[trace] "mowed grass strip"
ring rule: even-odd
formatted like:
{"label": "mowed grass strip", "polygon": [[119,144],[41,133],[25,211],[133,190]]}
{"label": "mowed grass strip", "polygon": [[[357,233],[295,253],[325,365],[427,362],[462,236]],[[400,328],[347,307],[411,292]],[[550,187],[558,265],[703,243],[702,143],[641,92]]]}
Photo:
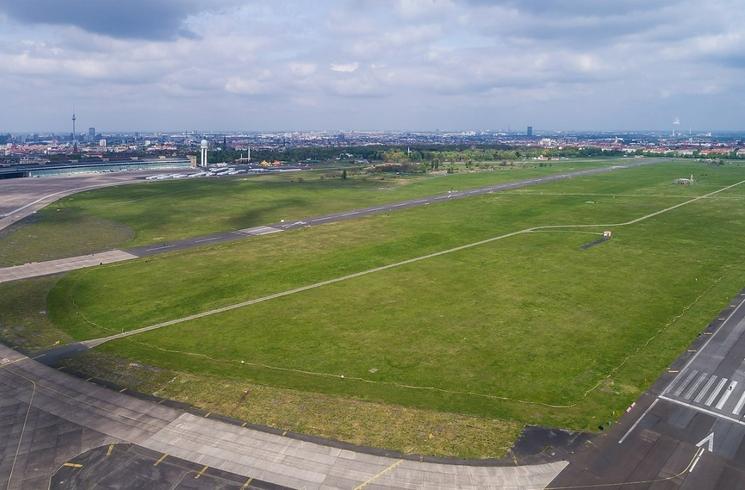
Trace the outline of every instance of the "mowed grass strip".
{"label": "mowed grass strip", "polygon": [[[413,406],[585,428],[591,427],[597,417],[613,417],[644,387],[639,380],[654,376],[689,342],[699,325],[688,320],[714,314],[742,284],[742,254],[737,245],[745,226],[744,211],[730,199],[703,200],[630,227],[618,228],[612,241],[584,251],[579,247],[594,237],[585,233],[534,233],[491,244],[169,328],[105,346],[102,350],[179,370],[203,372],[223,377]],[[254,243],[228,246],[71,274],[52,293],[53,318],[71,334],[84,337],[176,317],[186,311],[204,309],[228,296],[244,299],[283,287],[306,284],[321,274],[338,274],[388,261],[535,225],[625,221],[682,201],[652,196],[670,189],[672,178],[682,172],[703,172],[699,194],[743,179],[742,167],[666,166],[624,171],[614,180],[605,175],[545,186],[559,191],[577,185],[591,192],[650,192],[650,199],[607,197],[590,203],[578,196],[527,196],[508,193],[467,200],[273,237]],[[179,301],[192,284],[198,291],[185,303]],[[646,358],[646,364],[637,367],[629,355]],[[743,190],[737,188],[722,194],[742,196]],[[318,254],[308,254],[308,245],[316,243]],[[209,293],[222,285],[217,296]]]}
{"label": "mowed grass strip", "polygon": [[31,219],[23,221],[0,234],[0,266],[16,265],[29,261],[40,261],[94,252],[116,247],[137,246],[278,222],[282,219],[290,220],[455,190],[459,190],[562,172],[605,166],[629,160],[607,159],[550,162],[550,166],[540,167],[538,162],[520,163],[513,167],[498,167],[492,170],[467,172],[460,166],[460,172],[452,175],[403,176],[358,174],[356,170],[349,170],[349,179],[341,180],[341,171],[311,171],[273,175],[210,179],[192,179],[150,182],[88,191],[65,198],[40,211]]}
{"label": "mowed grass strip", "polygon": [[169,370],[141,364],[99,352],[89,352],[64,362],[66,367],[84,376],[101,377],[129,389],[187,403],[213,413],[226,415],[251,423],[368,446],[390,449],[408,453],[469,458],[488,458],[503,457],[521,431],[521,423],[515,422],[355,400],[350,398],[249,383],[244,380]]}

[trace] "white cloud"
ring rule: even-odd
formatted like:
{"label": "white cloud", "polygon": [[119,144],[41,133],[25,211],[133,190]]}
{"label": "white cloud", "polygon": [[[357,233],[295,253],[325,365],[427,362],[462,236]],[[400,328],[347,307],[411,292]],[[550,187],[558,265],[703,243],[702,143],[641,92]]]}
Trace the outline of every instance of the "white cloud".
{"label": "white cloud", "polygon": [[[590,119],[582,115],[613,103],[623,107],[623,122],[606,110],[592,122],[616,127],[648,124],[650,113],[661,113],[660,120],[668,121],[672,107],[682,116],[694,95],[722,108],[705,112],[714,125],[714,114],[742,104],[740,94],[745,85],[745,12],[737,6],[742,0],[679,0],[619,0],[613,3],[566,0],[554,3],[535,0],[321,0],[312,6],[301,0],[236,2],[216,0],[205,13],[191,8],[182,23],[193,37],[151,26],[149,37],[131,36],[119,29],[112,35],[97,27],[93,34],[84,23],[24,23],[19,15],[5,17],[0,0],[0,66],[4,67],[0,83],[5,99],[14,101],[5,110],[6,120],[39,119],[38,129],[48,125],[45,107],[76,102],[81,112],[89,111],[114,126],[138,99],[144,111],[164,110],[175,126],[206,123],[203,104],[227,108],[223,113],[213,111],[216,123],[240,126],[243,120],[233,114],[255,111],[274,114],[283,129],[311,120],[315,127],[342,127],[350,119],[333,119],[366,107],[366,118],[380,128],[409,123],[443,128],[460,121],[490,127],[522,124],[524,117],[537,125],[570,128]],[[141,120],[122,121],[122,127],[136,127]]]}
{"label": "white cloud", "polygon": [[335,72],[344,73],[352,73],[358,70],[360,66],[358,62],[354,62],[350,63],[330,63],[330,70]]}

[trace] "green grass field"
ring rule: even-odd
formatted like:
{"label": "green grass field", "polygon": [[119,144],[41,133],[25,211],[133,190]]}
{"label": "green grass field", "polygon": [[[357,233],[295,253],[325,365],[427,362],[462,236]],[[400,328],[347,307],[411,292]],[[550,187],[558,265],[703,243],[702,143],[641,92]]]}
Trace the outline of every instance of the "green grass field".
{"label": "green grass field", "polygon": [[[584,251],[580,248],[604,228],[531,233],[171,327],[104,346],[101,350],[171,368],[250,380],[267,384],[462,413],[589,429],[619,413],[672,360],[742,284],[745,266],[739,241],[745,230],[745,185],[614,232],[614,240]],[[231,244],[76,272],[63,278],[49,296],[51,319],[73,337],[82,339],[127,330],[538,225],[610,223],[626,221],[745,179],[745,167],[712,168],[691,164],[665,164],[432,206]],[[695,173],[698,183],[690,188],[672,185],[673,177]]]}
{"label": "green grass field", "polygon": [[[505,422],[502,430],[493,429],[501,448],[515,433],[510,424],[538,424],[594,431],[617,418],[713,318],[745,282],[745,249],[740,245],[745,232],[744,184],[628,226],[579,227],[530,232],[116,341],[96,349],[96,355],[132,361],[203,381],[163,387],[163,392],[199,404],[220,407],[204,380],[225,380],[226,398],[243,383],[279,392],[309,393],[308,397],[328,397],[328,408],[339,400],[361,401]],[[75,339],[93,338],[136,328],[444,250],[536,226],[607,224],[626,222],[745,180],[745,166],[672,162],[445,203],[74,272],[46,286],[49,317],[56,330]],[[614,239],[585,250],[581,248],[608,227]],[[689,187],[672,184],[673,179],[693,173],[697,182]],[[472,455],[463,445],[450,447],[451,454]],[[400,449],[404,442],[376,442]],[[478,452],[493,456],[499,451],[493,447]],[[287,417],[301,421],[302,413]]]}
{"label": "green grass field", "polygon": [[491,171],[468,172],[461,165],[457,174],[401,177],[358,174],[350,168],[348,180],[341,180],[339,171],[314,171],[260,176],[151,182],[84,192],[62,199],[36,214],[33,218],[0,232],[0,266],[14,265],[30,261],[46,260],[94,252],[121,246],[136,246],[277,222],[282,219],[293,220],[343,210],[445,192],[451,189],[464,189],[549,174],[618,163],[619,159],[577,160],[551,162],[551,166],[540,167],[538,162],[521,163],[513,167],[498,167]]}

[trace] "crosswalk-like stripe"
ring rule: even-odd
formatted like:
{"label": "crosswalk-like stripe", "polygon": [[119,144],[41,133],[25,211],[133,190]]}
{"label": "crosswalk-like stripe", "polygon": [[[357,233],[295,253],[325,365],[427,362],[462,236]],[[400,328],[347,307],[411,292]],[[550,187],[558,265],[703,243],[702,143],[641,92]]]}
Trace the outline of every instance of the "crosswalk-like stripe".
{"label": "crosswalk-like stripe", "polygon": [[734,390],[738,383],[737,381],[732,381],[725,391],[724,393],[716,405],[716,409],[721,410],[728,399]]}
{"label": "crosswalk-like stripe", "polygon": [[697,396],[695,397],[694,402],[697,403],[701,401],[712,384],[713,384],[717,377],[716,375],[711,375],[711,376],[707,382]]}
{"label": "crosswalk-like stripe", "polygon": [[714,390],[706,401],[705,404],[706,406],[710,406],[714,401],[723,387],[727,381],[727,378],[721,378],[719,382]]}
{"label": "crosswalk-like stripe", "polygon": [[675,395],[673,396],[679,396],[680,394],[696,375],[698,372],[698,370],[693,370],[685,379],[675,390],[673,394]]}
{"label": "crosswalk-like stripe", "polygon": [[694,394],[696,390],[700,385],[706,378],[708,374],[704,372],[699,377],[696,381],[686,393],[685,393],[684,397],[687,401]]}
{"label": "crosswalk-like stripe", "polygon": [[744,391],[738,402],[733,410],[732,414],[739,416],[740,412],[745,404],[745,393]]}

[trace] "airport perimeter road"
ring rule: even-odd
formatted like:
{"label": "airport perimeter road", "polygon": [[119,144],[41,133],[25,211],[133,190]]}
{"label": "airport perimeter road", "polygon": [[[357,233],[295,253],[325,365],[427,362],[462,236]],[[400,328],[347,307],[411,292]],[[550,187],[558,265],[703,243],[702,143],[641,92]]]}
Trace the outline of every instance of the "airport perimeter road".
{"label": "airport perimeter road", "polygon": [[[434,463],[400,459],[305,441],[217,420],[213,414],[197,415],[107,389],[40,364],[0,344],[0,489],[47,488],[53,474],[58,473],[54,488],[81,488],[60,485],[58,469],[72,479],[77,471],[83,473],[77,481],[91,481],[96,471],[112,487],[116,486],[115,475],[120,475],[122,488],[128,488],[135,473],[140,479],[140,489],[163,483],[164,474],[169,488],[216,488],[208,483],[210,478],[226,481],[226,473],[243,477],[237,481],[260,481],[296,488],[470,488],[543,488],[567,465],[563,461],[529,466],[489,466]],[[116,457],[127,444],[137,445],[132,457]],[[125,471],[135,455],[138,460],[136,472]],[[199,471],[182,471],[186,461]],[[154,480],[147,480],[146,467],[151,469]],[[92,454],[87,451],[102,446],[108,447]],[[170,469],[175,480],[167,480]],[[100,468],[87,468],[95,462]],[[169,468],[175,458],[179,463]]]}
{"label": "airport perimeter road", "polygon": [[127,172],[117,172],[69,176],[29,178],[0,179],[0,230],[32,214],[53,202],[66,196],[87,190],[130,183],[139,182],[146,176],[161,173],[178,173],[185,170],[175,168],[155,170]]}
{"label": "airport perimeter road", "polygon": [[597,485],[613,488],[676,488],[696,490],[717,489],[745,489],[745,290],[703,332],[686,353],[679,358],[648,392],[643,395],[614,429],[593,441],[595,445],[585,448],[551,484],[550,488],[580,488]]}

